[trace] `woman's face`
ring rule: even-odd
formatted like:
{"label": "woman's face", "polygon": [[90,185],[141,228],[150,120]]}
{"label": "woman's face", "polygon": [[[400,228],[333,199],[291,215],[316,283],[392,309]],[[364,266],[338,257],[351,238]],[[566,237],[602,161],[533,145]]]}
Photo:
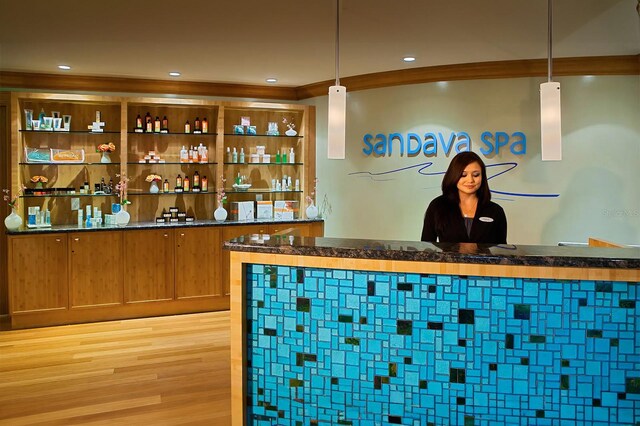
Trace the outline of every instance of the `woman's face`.
{"label": "woman's face", "polygon": [[457,187],[460,193],[469,194],[475,194],[480,187],[482,180],[482,170],[480,164],[476,162],[474,162],[467,165],[462,173],[462,175],[457,183]]}

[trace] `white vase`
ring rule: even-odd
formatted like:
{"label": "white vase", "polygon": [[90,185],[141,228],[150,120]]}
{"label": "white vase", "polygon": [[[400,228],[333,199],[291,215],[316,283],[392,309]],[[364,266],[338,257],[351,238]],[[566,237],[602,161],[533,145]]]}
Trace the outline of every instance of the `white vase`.
{"label": "white vase", "polygon": [[296,131],[292,129],[289,129],[285,131],[285,135],[290,136],[296,136],[297,134],[297,132]]}
{"label": "white vase", "polygon": [[16,213],[15,209],[12,209],[12,212],[5,218],[4,222],[5,226],[8,231],[16,231],[19,229],[23,222],[22,218]]}
{"label": "white vase", "polygon": [[154,193],[154,194],[159,192],[159,188],[156,181],[152,181],[150,185],[149,193]]}
{"label": "white vase", "polygon": [[312,202],[306,209],[306,215],[308,219],[313,219],[317,217],[318,215],[318,209]]}
{"label": "white vase", "polygon": [[102,152],[102,156],[100,162],[103,163],[111,163],[110,154],[109,152]]}
{"label": "white vase", "polygon": [[221,204],[220,203],[218,207],[214,212],[214,219],[217,221],[222,222],[226,220],[228,214],[226,210],[226,209],[223,208]]}
{"label": "white vase", "polygon": [[130,219],[130,215],[123,207],[119,212],[115,214],[116,225],[119,226],[125,226],[129,223]]}

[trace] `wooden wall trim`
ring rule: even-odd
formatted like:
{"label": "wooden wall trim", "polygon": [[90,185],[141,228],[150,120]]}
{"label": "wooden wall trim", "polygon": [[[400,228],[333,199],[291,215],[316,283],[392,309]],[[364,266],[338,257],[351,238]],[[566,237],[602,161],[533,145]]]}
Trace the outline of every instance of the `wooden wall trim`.
{"label": "wooden wall trim", "polygon": [[[0,71],[0,88],[17,89],[104,92],[147,93],[170,94],[180,95],[288,100],[299,100],[328,95],[328,89],[335,81],[329,80],[297,87],[286,87],[186,81],[87,76],[78,76]],[[341,82],[350,92],[376,88],[443,81],[486,79],[500,79],[530,77],[545,77],[547,73],[547,59],[530,59],[526,60],[500,61],[446,65],[398,70],[360,75],[341,78]],[[563,76],[588,75],[640,75],[640,55],[628,55],[626,56],[608,56],[565,58],[558,58],[553,60],[553,76]]]}
{"label": "wooden wall trim", "polygon": [[[5,189],[10,188],[10,173],[11,167],[9,167],[10,149],[10,106],[11,100],[10,93],[3,91],[0,95],[0,189]],[[0,315],[5,315],[9,313],[8,298],[8,248],[7,237],[3,223],[0,226]],[[0,210],[0,218],[4,219],[10,212],[8,205],[4,201]]]}
{"label": "wooden wall trim", "polygon": [[38,73],[28,73],[5,71],[0,71],[0,87],[14,89],[38,89],[68,91],[108,92],[145,93],[170,94],[181,95],[246,98],[269,99],[295,99],[295,88],[284,87],[185,81],[89,76],[78,76]]}
{"label": "wooden wall trim", "polygon": [[[341,84],[345,86],[348,92],[401,85],[415,84],[444,81],[487,79],[501,79],[531,77],[547,77],[547,59],[533,59],[528,60],[500,61],[447,65],[417,68],[375,73],[341,78]],[[640,55],[624,56],[564,58],[553,59],[553,73],[554,77],[565,76],[588,75],[640,75]],[[303,99],[327,95],[329,86],[334,85],[334,80],[326,81],[298,87],[296,91],[297,99]]]}

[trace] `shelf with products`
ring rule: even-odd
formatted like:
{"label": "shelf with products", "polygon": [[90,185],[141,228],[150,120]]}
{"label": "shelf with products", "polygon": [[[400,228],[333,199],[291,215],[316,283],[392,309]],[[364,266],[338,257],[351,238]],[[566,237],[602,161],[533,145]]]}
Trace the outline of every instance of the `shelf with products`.
{"label": "shelf with products", "polygon": [[[103,179],[117,183],[126,176],[128,195],[135,201],[128,208],[132,222],[153,220],[165,206],[175,203],[198,218],[211,219],[217,203],[209,195],[232,183],[238,172],[255,184],[250,192],[229,190],[230,201],[257,199],[263,194],[268,198],[284,197],[302,201],[315,172],[315,115],[313,106],[260,102],[243,102],[157,97],[113,96],[17,92],[11,94],[14,123],[11,130],[12,194],[18,193],[23,185],[33,187],[30,179],[37,174],[49,179],[48,187],[75,188],[76,194],[35,195],[24,199],[30,203],[42,203],[44,196],[51,209],[53,222],[63,224],[74,220],[67,198],[80,197],[83,204],[91,204],[93,194],[79,194],[78,190],[88,182],[91,191]],[[196,171],[208,181],[208,192],[175,192],[177,176],[192,178]],[[46,161],[46,151],[71,157],[73,162],[44,161],[40,158],[28,159],[26,149],[40,152]],[[299,191],[272,191],[272,182],[289,176],[300,185]],[[46,125],[36,130],[27,126],[25,110],[31,110],[32,120],[44,111]],[[245,163],[226,161],[226,147],[245,152]],[[150,183],[145,180],[150,173],[162,176],[159,193],[150,191]],[[248,116],[247,131],[255,134],[234,135],[234,126],[241,125]],[[180,161],[185,151],[199,155],[195,162]],[[114,146],[103,161],[99,147],[110,144]],[[151,132],[145,132],[147,116],[152,118]],[[143,123],[143,132],[136,131],[138,114]],[[94,205],[112,200],[104,197],[95,197]],[[61,118],[55,122],[65,130],[53,130],[53,118]],[[169,182],[170,192],[162,192],[164,180]],[[200,131],[204,131],[206,117],[206,133],[194,133],[197,120]],[[201,162],[202,148],[206,148],[205,162]],[[260,163],[251,158],[252,154],[260,156]],[[19,213],[25,218],[27,205]],[[189,121],[189,132],[185,134],[185,124]],[[158,132],[156,126],[156,116],[161,125]],[[292,151],[296,161],[289,162]],[[90,128],[103,130],[94,133]],[[275,160],[278,153],[281,162]]]}
{"label": "shelf with products", "polygon": [[58,194],[36,195],[21,195],[20,198],[30,199],[31,198],[73,198],[77,197],[81,198],[88,197],[116,197],[117,194],[84,194],[75,193],[73,194]]}

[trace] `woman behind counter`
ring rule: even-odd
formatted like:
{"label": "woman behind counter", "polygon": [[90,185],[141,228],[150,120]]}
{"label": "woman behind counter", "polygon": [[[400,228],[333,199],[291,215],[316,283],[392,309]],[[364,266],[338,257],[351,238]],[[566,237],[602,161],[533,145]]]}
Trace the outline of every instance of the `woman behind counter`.
{"label": "woman behind counter", "polygon": [[432,242],[436,241],[453,243],[468,242],[494,244],[506,244],[507,224],[505,213],[499,205],[491,201],[491,195],[487,180],[485,165],[477,153],[466,151],[458,154],[453,158],[444,176],[442,183],[442,195],[434,199],[429,205],[425,214],[421,240]]}

